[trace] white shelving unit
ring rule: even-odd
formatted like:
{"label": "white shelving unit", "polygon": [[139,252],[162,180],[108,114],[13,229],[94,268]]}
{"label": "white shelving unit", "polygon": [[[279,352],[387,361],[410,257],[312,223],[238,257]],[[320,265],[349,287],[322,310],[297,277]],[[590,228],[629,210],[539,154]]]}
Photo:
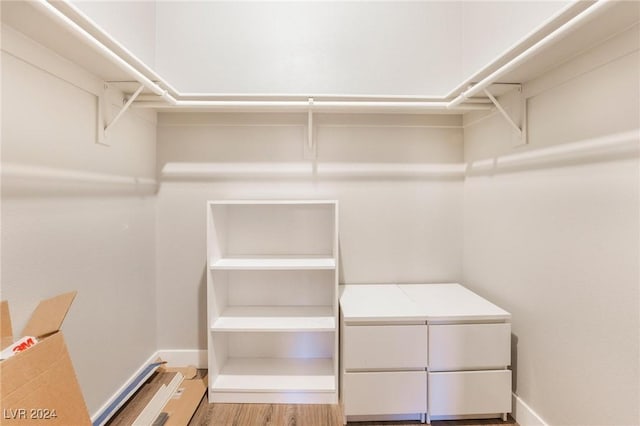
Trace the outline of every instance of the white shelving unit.
{"label": "white shelving unit", "polygon": [[338,293],[337,289],[338,241],[337,201],[210,201],[207,206],[208,224],[207,234],[209,346],[209,401],[245,403],[336,403],[338,399]]}

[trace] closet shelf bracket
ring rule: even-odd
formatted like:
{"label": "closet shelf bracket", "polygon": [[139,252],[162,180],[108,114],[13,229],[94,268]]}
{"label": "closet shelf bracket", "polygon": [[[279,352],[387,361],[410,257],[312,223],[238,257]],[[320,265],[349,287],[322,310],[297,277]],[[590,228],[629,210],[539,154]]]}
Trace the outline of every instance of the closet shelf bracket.
{"label": "closet shelf bracket", "polygon": [[[526,110],[527,102],[522,93],[522,86],[518,84],[516,89],[519,95],[517,104],[514,109],[516,117],[512,117],[507,110],[493,95],[488,88],[483,89],[484,94],[486,95],[507,122],[515,131],[516,141],[515,145],[527,144],[526,131]],[[517,124],[516,121],[518,121],[522,124]]]}
{"label": "closet shelf bracket", "polygon": [[145,86],[141,84],[136,91],[127,99],[124,105],[113,119],[104,127],[104,130],[105,136],[113,126],[123,115],[129,108],[135,100],[140,94],[144,90]]}

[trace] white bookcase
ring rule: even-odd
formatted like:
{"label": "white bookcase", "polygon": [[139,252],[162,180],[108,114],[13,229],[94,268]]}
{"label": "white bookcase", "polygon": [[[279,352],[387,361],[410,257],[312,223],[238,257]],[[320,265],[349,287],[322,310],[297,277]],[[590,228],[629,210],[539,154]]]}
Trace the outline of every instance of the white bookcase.
{"label": "white bookcase", "polygon": [[338,396],[338,201],[225,201],[207,202],[207,262],[208,266],[207,295],[209,329],[208,336],[209,402],[263,403],[337,403]]}

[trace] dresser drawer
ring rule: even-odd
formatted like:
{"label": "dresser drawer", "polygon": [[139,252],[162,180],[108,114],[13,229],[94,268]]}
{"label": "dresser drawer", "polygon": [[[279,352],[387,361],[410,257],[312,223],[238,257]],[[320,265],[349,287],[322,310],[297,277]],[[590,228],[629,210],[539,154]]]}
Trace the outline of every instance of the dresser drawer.
{"label": "dresser drawer", "polygon": [[502,368],[510,365],[510,336],[511,330],[510,323],[497,323],[495,324],[467,324],[445,325],[429,325],[429,370],[434,371],[467,370],[479,369]]}
{"label": "dresser drawer", "polygon": [[381,415],[426,413],[427,393],[427,380],[425,371],[403,371],[401,372],[367,372],[345,373],[343,386],[344,404],[345,415]]}
{"label": "dresser drawer", "polygon": [[344,366],[347,370],[356,369],[424,368],[427,364],[427,325],[386,325],[384,326],[345,326],[343,339],[344,345]]}
{"label": "dresser drawer", "polygon": [[431,416],[460,415],[506,413],[511,412],[511,370],[488,370],[486,371],[444,372],[428,374],[428,400],[429,412]]}

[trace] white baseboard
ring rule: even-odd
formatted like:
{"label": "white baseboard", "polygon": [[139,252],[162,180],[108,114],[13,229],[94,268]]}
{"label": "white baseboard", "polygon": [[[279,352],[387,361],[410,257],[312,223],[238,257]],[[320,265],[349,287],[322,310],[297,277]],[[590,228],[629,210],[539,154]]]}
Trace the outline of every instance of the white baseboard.
{"label": "white baseboard", "polygon": [[157,352],[157,354],[162,360],[166,361],[169,366],[188,366],[192,365],[198,368],[207,368],[208,363],[207,360],[207,350],[202,350],[194,349],[190,350],[174,349],[162,349]]}
{"label": "white baseboard", "polygon": [[512,416],[520,426],[548,426],[548,424],[527,404],[518,396],[514,392],[512,395],[512,405],[513,409]]}
{"label": "white baseboard", "polygon": [[131,376],[95,413],[90,417],[93,424],[98,418],[116,399],[127,387],[131,383],[139,376],[148,365],[156,361],[158,357],[158,352],[154,352]]}
{"label": "white baseboard", "polygon": [[422,415],[420,414],[408,414],[404,415],[350,415],[346,416],[348,422],[410,422],[421,421]]}

